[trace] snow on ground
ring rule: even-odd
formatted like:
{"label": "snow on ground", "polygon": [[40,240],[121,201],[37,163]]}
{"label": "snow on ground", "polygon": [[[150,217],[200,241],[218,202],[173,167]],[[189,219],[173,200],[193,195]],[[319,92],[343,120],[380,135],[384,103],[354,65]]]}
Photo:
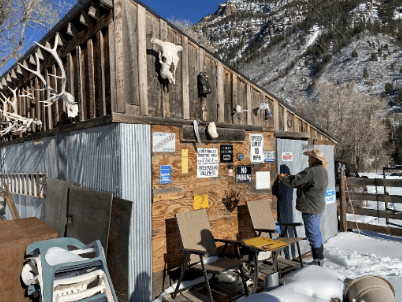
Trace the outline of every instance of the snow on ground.
{"label": "snow on ground", "polygon": [[[390,282],[395,289],[395,302],[402,302],[402,238],[370,232],[348,232],[339,233],[324,244],[325,267],[308,265],[301,269],[286,275],[280,280],[281,286],[272,290],[243,297],[237,301],[248,302],[329,302],[333,298],[343,299],[347,286],[343,281],[347,278],[355,279],[367,275],[374,275],[384,278]],[[402,188],[387,188],[389,195],[402,195]],[[385,225],[385,219],[379,219],[371,217],[370,223]],[[357,222],[368,222],[367,217],[355,215]],[[383,178],[382,174],[364,174],[370,178]],[[389,204],[394,209],[402,211],[402,204]],[[368,202],[368,207],[377,208],[377,202]],[[368,187],[368,193],[376,193],[375,187]],[[350,214],[347,219],[351,221],[356,219]],[[378,188],[378,193],[383,195],[383,188]],[[386,176],[390,178],[402,178],[398,176]],[[196,283],[204,281],[200,278]],[[312,261],[307,258],[305,262]],[[168,290],[173,291],[174,286]]]}
{"label": "snow on ground", "polygon": [[[395,302],[402,302],[402,238],[369,232],[361,232],[361,236],[357,233],[349,232],[345,233],[339,233],[324,244],[325,267],[308,266],[286,277],[282,280],[285,284],[274,290],[252,295],[241,302],[258,302],[262,301],[285,302],[315,302],[330,301],[331,297],[342,299],[346,286],[343,280],[347,278],[356,278],[367,275],[374,275],[384,278],[390,282],[395,290]],[[356,221],[381,225],[385,225],[385,219],[380,219],[356,215]],[[391,195],[402,195],[402,188],[387,188],[387,192]],[[388,204],[394,209],[402,211],[402,204]],[[370,178],[383,178],[382,174],[364,174]],[[377,208],[377,202],[368,202],[368,208]],[[376,193],[375,187],[368,186],[368,193]],[[402,177],[386,175],[386,178],[397,179]],[[348,215],[347,219],[351,221],[355,220],[352,214]],[[378,194],[383,194],[383,188],[377,188]]]}

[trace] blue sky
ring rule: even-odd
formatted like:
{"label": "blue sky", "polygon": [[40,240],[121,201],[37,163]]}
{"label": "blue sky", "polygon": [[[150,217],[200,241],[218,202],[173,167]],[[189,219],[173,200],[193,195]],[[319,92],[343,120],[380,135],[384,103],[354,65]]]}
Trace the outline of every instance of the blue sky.
{"label": "blue sky", "polygon": [[[194,23],[198,22],[204,15],[210,14],[216,11],[220,3],[224,2],[226,0],[205,0],[201,1],[187,0],[142,0],[142,2],[159,15],[166,19],[173,17],[177,19],[183,19],[188,20]],[[31,37],[33,41],[39,41],[46,33],[48,31],[43,29],[34,31],[28,28],[27,37]],[[16,62],[12,58],[0,71],[0,75],[10,68]],[[72,4],[77,3],[73,0],[66,0]],[[29,46],[33,45],[32,41]]]}
{"label": "blue sky", "polygon": [[201,1],[191,0],[141,0],[144,4],[161,16],[166,19],[172,17],[172,16],[179,19],[185,19],[189,20],[193,23],[197,22],[204,16],[212,13],[216,11],[220,3],[224,2],[226,0],[205,0]]}

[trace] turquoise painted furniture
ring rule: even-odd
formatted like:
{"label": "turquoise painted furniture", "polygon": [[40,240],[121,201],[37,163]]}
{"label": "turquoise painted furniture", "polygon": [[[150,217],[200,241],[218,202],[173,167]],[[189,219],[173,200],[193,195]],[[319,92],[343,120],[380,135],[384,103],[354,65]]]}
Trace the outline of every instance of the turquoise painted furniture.
{"label": "turquoise painted furniture", "polygon": [[[40,259],[41,259],[43,284],[41,293],[43,302],[53,302],[53,298],[54,278],[57,273],[78,271],[77,270],[93,267],[96,267],[103,270],[107,277],[115,302],[118,301],[115,293],[107,266],[103,249],[99,240],[95,241],[89,245],[85,245],[80,241],[74,238],[70,238],[60,238],[35,242],[29,245],[26,250],[26,255],[31,256],[35,256],[40,255]],[[61,263],[54,266],[50,265],[46,260],[45,256],[50,248],[57,247],[62,248],[68,251],[69,250],[68,246],[72,246],[80,250],[94,249],[95,256],[92,258],[85,258],[79,261],[67,263]],[[106,301],[103,294],[95,296],[80,301],[84,302],[101,301]],[[28,288],[28,293],[33,290],[33,288]]]}

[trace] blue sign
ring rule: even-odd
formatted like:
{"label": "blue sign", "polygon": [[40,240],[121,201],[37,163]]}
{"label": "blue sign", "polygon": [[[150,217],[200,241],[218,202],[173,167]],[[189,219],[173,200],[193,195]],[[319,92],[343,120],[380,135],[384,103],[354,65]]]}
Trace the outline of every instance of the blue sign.
{"label": "blue sign", "polygon": [[160,183],[163,184],[171,183],[171,166],[167,165],[169,166],[161,166],[160,169]]}
{"label": "blue sign", "polygon": [[336,194],[334,186],[333,188],[327,188],[325,195],[325,200],[327,204],[334,203],[336,202]]}

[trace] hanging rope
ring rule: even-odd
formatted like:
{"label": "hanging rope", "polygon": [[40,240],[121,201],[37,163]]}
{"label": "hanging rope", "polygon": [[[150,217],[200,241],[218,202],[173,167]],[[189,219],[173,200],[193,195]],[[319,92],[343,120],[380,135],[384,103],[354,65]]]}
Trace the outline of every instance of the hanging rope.
{"label": "hanging rope", "polygon": [[349,189],[347,185],[347,180],[345,177],[344,181],[346,189],[348,196],[349,203],[351,204],[352,209],[352,213],[355,220],[356,228],[357,228],[359,237],[361,237],[360,230],[358,226],[357,220],[355,215],[354,210],[353,204],[350,197],[350,193]]}

